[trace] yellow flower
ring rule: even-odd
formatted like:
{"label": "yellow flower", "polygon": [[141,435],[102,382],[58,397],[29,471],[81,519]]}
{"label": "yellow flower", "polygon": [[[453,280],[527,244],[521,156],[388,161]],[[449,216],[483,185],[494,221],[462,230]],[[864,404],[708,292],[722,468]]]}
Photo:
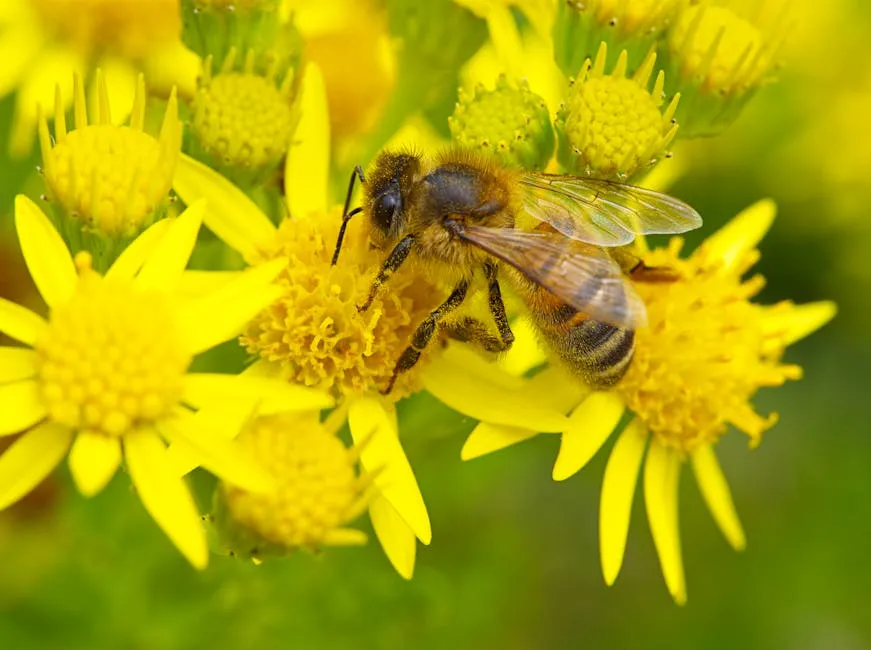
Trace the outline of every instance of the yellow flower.
{"label": "yellow flower", "polygon": [[209,519],[218,536],[217,544],[230,554],[250,557],[256,561],[271,555],[284,555],[298,549],[316,550],[325,545],[354,545],[366,543],[364,532],[344,526],[365,510],[369,500],[367,490],[372,484],[371,475],[358,473],[355,467],[359,458],[359,449],[347,449],[336,434],[336,426],[341,423],[339,417],[322,424],[317,414],[311,413],[282,413],[254,419],[243,430],[238,439],[240,445],[251,453],[279,487],[273,492],[259,493],[225,482],[221,484],[215,497],[214,510]]}
{"label": "yellow flower", "polygon": [[[23,155],[30,150],[36,130],[38,104],[51,105],[57,82],[64,81],[64,97],[72,97],[70,83],[75,73],[86,78],[97,63],[107,75],[114,105],[130,110],[136,84],[136,65],[141,63],[167,92],[174,82],[187,90],[193,86],[196,74],[197,59],[185,51],[178,38],[179,29],[178,0],[153,0],[146,2],[135,0],[5,0],[0,5],[0,50],[4,63],[0,79],[0,97],[16,91],[16,105],[9,147],[14,154]],[[124,111],[118,108],[117,117],[123,117]],[[169,77],[174,81],[168,84],[163,77]]]}
{"label": "yellow flower", "polygon": [[50,136],[46,115],[40,111],[39,138],[43,162],[42,171],[46,184],[48,198],[60,206],[60,230],[75,252],[84,248],[108,256],[108,260],[98,260],[98,268],[105,268],[128,241],[161,216],[167,201],[181,145],[182,131],[175,92],[171,93],[158,138],[144,132],[145,106],[145,84],[141,74],[138,79],[134,107],[129,126],[115,126],[112,122],[107,87],[102,72],[97,70],[97,106],[89,121],[82,79],[76,75],[74,86],[74,129],[67,131],[61,86],[57,86],[54,105],[54,139]]}
{"label": "yellow flower", "polygon": [[705,0],[687,6],[680,12],[666,34],[665,61],[670,92],[680,92],[684,97],[676,117],[684,127],[683,137],[689,137],[717,133],[733,121],[754,92],[770,80],[788,27],[785,17],[787,2],[764,2],[753,10],[753,21],[742,18],[734,7],[735,1],[721,7]]}
{"label": "yellow flower", "polygon": [[266,374],[328,390],[347,407],[351,434],[361,450],[361,464],[367,472],[378,472],[373,482],[379,496],[369,505],[373,524],[387,554],[400,574],[410,578],[414,564],[415,536],[427,545],[432,537],[429,518],[415,478],[399,442],[394,402],[403,395],[425,388],[453,407],[475,417],[486,417],[503,422],[548,422],[550,430],[559,431],[565,419],[524,399],[519,390],[523,383],[501,373],[473,354],[458,348],[439,354],[435,344],[414,370],[401,375],[393,392],[385,397],[379,394],[389,380],[396,362],[420,321],[445,297],[439,287],[410,267],[397,272],[365,313],[358,312],[385,253],[369,249],[364,220],[352,223],[338,265],[330,265],[341,215],[327,198],[329,160],[328,129],[323,83],[316,67],[310,64],[302,80],[301,119],[286,165],[285,180],[290,217],[277,228],[239,189],[210,169],[183,155],[176,176],[174,188],[186,203],[207,196],[218,209],[206,215],[206,225],[252,264],[284,262],[278,281],[284,289],[281,298],[252,321],[241,341],[261,358],[254,366]]}
{"label": "yellow flower", "polygon": [[[629,370],[612,392],[592,392],[567,378],[560,368],[549,368],[533,378],[529,387],[555,408],[573,409],[553,471],[554,480],[564,480],[579,471],[607,441],[628,409],[634,417],[617,438],[605,471],[600,504],[600,540],[602,569],[607,584],[613,584],[622,566],[634,489],[644,461],[644,492],[648,518],[667,587],[678,604],[687,600],[678,528],[677,489],[681,465],[689,459],[709,510],[732,547],[744,548],[744,533],[733,506],[728,486],[715,457],[714,446],[730,424],[749,435],[752,447],[760,442],[762,433],[776,422],[776,416],[761,417],[749,403],[758,389],[801,377],[800,367],[779,362],[787,346],[815,331],[834,316],[835,305],[825,302],[797,306],[787,301],[766,307],[750,301],[763,285],[762,277],[741,278],[760,256],[755,249],[774,219],[774,204],[764,200],[747,209],[701,245],[688,259],[679,258],[682,240],[676,237],[667,248],[640,252],[646,265],[672,268],[678,276],[674,282],[635,283],[647,306],[649,326],[637,330],[635,354]],[[467,459],[536,435],[533,431],[482,424],[471,435],[462,453]]]}
{"label": "yellow flower", "polygon": [[170,469],[163,440],[182,445],[200,458],[203,466],[230,482],[256,490],[268,489],[257,466],[238,450],[198,425],[191,410],[210,403],[231,404],[236,401],[272,400],[311,409],[330,405],[326,396],[280,384],[226,375],[187,373],[192,357],[236,335],[248,319],[281,293],[271,282],[281,267],[273,263],[236,276],[221,289],[195,300],[179,301],[174,293],[195,242],[204,210],[203,202],[191,206],[177,219],[160,221],[137,238],[102,277],[90,267],[90,255],[81,252],[74,261],[46,216],[26,196],[16,198],[15,221],[23,254],[35,283],[50,310],[47,320],[19,305],[0,299],[0,331],[29,347],[0,347],[0,435],[23,434],[0,457],[0,507],[7,507],[27,494],[69,453],[70,471],[79,490],[88,497],[102,490],[123,460],[144,506],[188,560],[198,569],[207,565],[207,546],[194,503],[181,477]]}
{"label": "yellow flower", "polygon": [[674,138],[678,128],[673,118],[680,96],[675,96],[662,113],[664,73],[658,72],[652,91],[647,89],[656,59],[655,52],[649,55],[631,78],[627,78],[627,52],[622,51],[611,74],[605,74],[607,46],[602,42],[594,62],[588,59],[568,93],[566,101],[557,116],[556,125],[559,146],[558,159],[568,171],[602,178],[627,179],[647,171],[666,154],[666,148]]}

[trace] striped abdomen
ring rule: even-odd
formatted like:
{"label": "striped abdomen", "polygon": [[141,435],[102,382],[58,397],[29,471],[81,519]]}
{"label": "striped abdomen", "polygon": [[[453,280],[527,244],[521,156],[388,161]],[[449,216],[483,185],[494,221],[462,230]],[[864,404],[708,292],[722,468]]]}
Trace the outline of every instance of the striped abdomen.
{"label": "striped abdomen", "polygon": [[528,285],[524,293],[530,308],[530,314],[546,342],[571,370],[596,390],[609,388],[616,384],[629,367],[634,351],[634,330],[620,327],[593,320],[539,286]]}

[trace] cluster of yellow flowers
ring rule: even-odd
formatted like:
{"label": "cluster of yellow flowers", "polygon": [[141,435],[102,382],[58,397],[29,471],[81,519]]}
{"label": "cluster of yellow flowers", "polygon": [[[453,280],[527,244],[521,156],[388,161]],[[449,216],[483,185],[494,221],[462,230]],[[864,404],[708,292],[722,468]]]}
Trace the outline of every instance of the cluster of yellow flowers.
{"label": "cluster of yellow flowers", "polygon": [[[426,505],[400,440],[396,403],[424,390],[479,423],[466,442],[462,458],[471,459],[544,432],[562,436],[553,479],[562,481],[580,470],[615,432],[601,492],[600,533],[603,574],[610,585],[620,572],[641,461],[648,518],[668,589],[679,604],[686,598],[678,525],[677,492],[680,468],[689,459],[710,511],[732,546],[742,549],[745,537],[713,448],[732,424],[757,445],[776,417],[758,415],[750,403],[757,389],[800,377],[801,368],[780,362],[787,346],[819,328],[835,314],[832,303],[760,305],[751,301],[764,281],[743,277],[760,256],[756,248],[773,221],[775,206],[767,200],[750,207],[685,258],[680,238],[653,250],[639,237],[631,252],[647,266],[672,269],[670,282],[634,282],[647,307],[648,323],[636,331],[635,355],[626,376],[611,390],[593,390],[549,361],[520,315],[513,349],[499,361],[441,333],[386,395],[397,361],[420,323],[447,295],[443,281],[411,263],[401,268],[361,312],[385,253],[372,246],[365,218],[351,223],[338,264],[333,260],[350,160],[364,162],[385,146],[430,149],[451,143],[521,170],[572,174],[655,186],[663,180],[652,172],[676,137],[710,134],[725,128],[772,72],[785,21],[768,5],[748,21],[730,3],[644,0],[464,0],[309,3],[273,0],[189,0],[157,2],[15,0],[0,10],[0,40],[37,32],[0,79],[0,93],[18,87],[13,148],[24,151],[38,135],[46,210],[22,194],[15,200],[15,227],[28,269],[48,309],[44,317],[0,297],[0,331],[18,343],[0,347],[0,435],[18,436],[0,457],[0,508],[20,500],[67,457],[74,483],[86,497],[98,493],[123,464],[148,512],[194,567],[206,567],[209,549],[260,561],[301,549],[365,543],[366,535],[348,525],[366,509],[385,553],[401,576],[412,577],[418,541],[428,545],[433,537]],[[190,366],[205,351],[233,339],[251,355],[247,367],[195,373]],[[183,476],[201,467],[220,478],[208,513],[199,512]]]}

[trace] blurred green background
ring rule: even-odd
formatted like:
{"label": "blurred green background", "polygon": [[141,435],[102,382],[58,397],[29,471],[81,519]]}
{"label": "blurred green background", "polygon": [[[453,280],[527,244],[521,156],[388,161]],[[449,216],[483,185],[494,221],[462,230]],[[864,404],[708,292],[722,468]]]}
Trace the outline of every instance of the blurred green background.
{"label": "blurred green background", "polygon": [[[871,225],[865,210],[871,198],[871,137],[866,126],[871,109],[871,18],[866,2],[842,0],[831,3],[796,2],[797,23],[780,83],[764,90],[724,136],[676,148],[688,163],[687,173],[671,192],[693,204],[707,220],[704,229],[690,238],[693,244],[744,207],[764,196],[774,197],[781,208],[757,269],[769,279],[762,301],[835,299],[842,309],[834,322],[789,350],[787,360],[804,366],[806,379],[758,394],[759,412],[779,411],[782,419],[752,453],[740,435],[727,435],[718,451],[748,537],[747,551],[734,554],[717,531],[686,468],[681,487],[680,523],[689,594],[687,606],[675,607],[664,586],[640,498],[637,494],[625,565],[614,588],[603,585],[598,562],[598,495],[607,449],[576,477],[558,485],[549,477],[559,440],[546,436],[466,464],[458,459],[464,437],[474,426],[424,394],[400,405],[405,445],[428,505],[435,533],[431,548],[420,547],[414,581],[399,579],[375,542],[362,549],[338,549],[260,565],[215,556],[207,572],[193,571],[148,517],[122,474],[96,498],[87,501],[73,491],[66,468],[22,503],[0,515],[0,647],[93,649],[286,648],[450,648],[457,650],[544,648],[793,648],[829,650],[871,648],[871,559],[871,417],[868,376],[871,365],[871,264]],[[0,159],[0,295],[27,301],[26,276],[20,269],[9,218],[13,197],[34,175],[37,157],[23,160]],[[0,134],[8,131],[14,97],[0,101]]]}

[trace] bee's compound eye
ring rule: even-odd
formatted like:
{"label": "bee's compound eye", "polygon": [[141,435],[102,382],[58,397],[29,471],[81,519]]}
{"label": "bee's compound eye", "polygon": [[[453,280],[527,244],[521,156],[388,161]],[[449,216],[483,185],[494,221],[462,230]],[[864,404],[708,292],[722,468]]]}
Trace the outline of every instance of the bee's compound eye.
{"label": "bee's compound eye", "polygon": [[394,215],[399,209],[401,205],[401,197],[398,190],[388,190],[375,198],[372,207],[372,213],[371,218],[375,226],[384,231],[389,231],[393,222]]}

